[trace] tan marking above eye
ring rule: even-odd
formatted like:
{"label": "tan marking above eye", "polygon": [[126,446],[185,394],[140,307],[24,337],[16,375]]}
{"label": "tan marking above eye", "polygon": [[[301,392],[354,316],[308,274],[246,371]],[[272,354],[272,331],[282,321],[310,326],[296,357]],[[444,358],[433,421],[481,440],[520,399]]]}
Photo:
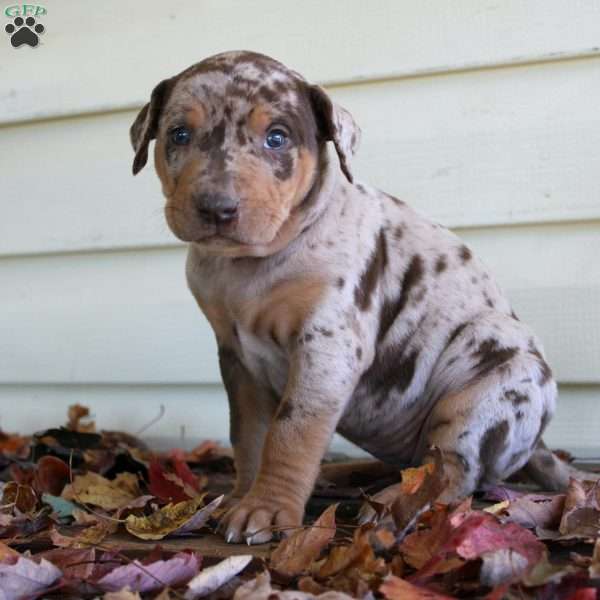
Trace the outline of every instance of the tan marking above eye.
{"label": "tan marking above eye", "polygon": [[200,103],[188,108],[185,112],[185,120],[189,127],[196,129],[202,126],[206,120],[206,111],[202,105]]}
{"label": "tan marking above eye", "polygon": [[248,121],[249,128],[259,135],[264,134],[271,123],[273,118],[272,112],[265,106],[260,105],[254,108],[251,112]]}

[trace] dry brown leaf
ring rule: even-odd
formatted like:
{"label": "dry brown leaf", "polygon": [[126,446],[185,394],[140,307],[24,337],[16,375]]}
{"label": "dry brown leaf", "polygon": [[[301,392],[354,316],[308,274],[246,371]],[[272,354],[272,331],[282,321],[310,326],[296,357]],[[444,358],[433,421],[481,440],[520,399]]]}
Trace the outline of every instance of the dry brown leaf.
{"label": "dry brown leaf", "polygon": [[115,510],[141,496],[137,475],[127,472],[119,473],[114,480],[109,480],[94,472],[89,472],[84,475],[76,476],[71,484],[66,485],[62,494],[63,498],[89,504],[100,507],[106,510]]}
{"label": "dry brown leaf", "polygon": [[271,568],[286,576],[295,576],[306,570],[333,538],[336,530],[335,513],[338,505],[334,504],[328,507],[320,516],[313,525],[294,533],[289,537],[282,540],[271,556],[270,562]]}
{"label": "dry brown leaf", "polygon": [[402,471],[402,492],[394,502],[391,509],[394,522],[400,532],[406,531],[420,514],[437,499],[447,484],[443,467],[442,452],[436,448],[431,451],[435,462],[426,464],[416,469],[407,469]]}
{"label": "dry brown leaf", "polygon": [[[169,504],[156,511],[148,516],[138,517],[134,515],[129,515],[125,521],[125,526],[128,532],[137,537],[147,540],[156,540],[161,539],[170,534],[175,532],[181,528],[189,521],[195,517],[198,512],[199,507],[203,504],[203,496],[199,496],[193,499],[175,504]],[[219,502],[214,501],[205,507],[207,509],[204,515],[207,518],[217,507],[221,499],[217,499]]]}
{"label": "dry brown leaf", "polygon": [[452,600],[452,597],[447,596],[425,588],[416,586],[405,580],[399,578],[392,575],[386,578],[380,587],[379,590],[387,600]]}
{"label": "dry brown leaf", "polygon": [[254,579],[240,586],[236,591],[232,600],[353,600],[352,597],[337,591],[329,591],[322,594],[316,595],[299,591],[280,591],[271,587],[269,572],[265,572],[260,574]]}
{"label": "dry brown leaf", "polygon": [[90,412],[88,408],[79,404],[75,404],[68,407],[68,419],[67,428],[74,431],[86,433],[95,433],[95,425],[94,421],[82,422],[83,419],[89,418]]}
{"label": "dry brown leaf", "polygon": [[574,535],[584,537],[597,537],[600,533],[600,482],[571,479],[566,494],[563,512],[559,527],[560,535]]}
{"label": "dry brown leaf", "polygon": [[34,512],[38,503],[38,499],[37,495],[31,486],[17,483],[13,481],[9,481],[3,488],[2,498],[0,502],[3,508],[16,508],[20,513],[27,514]]}
{"label": "dry brown leaf", "polygon": [[355,531],[352,542],[348,545],[334,546],[324,559],[314,564],[311,570],[314,576],[320,579],[335,576],[349,569],[356,569],[367,574],[384,574],[387,570],[384,560],[376,557],[369,540],[372,529],[372,525],[365,525],[360,527]]}
{"label": "dry brown leaf", "polygon": [[109,534],[113,533],[117,530],[118,522],[107,520],[102,520],[84,529],[73,536],[62,535],[55,527],[50,532],[50,538],[55,546],[66,548],[86,548],[96,546],[102,542]]}

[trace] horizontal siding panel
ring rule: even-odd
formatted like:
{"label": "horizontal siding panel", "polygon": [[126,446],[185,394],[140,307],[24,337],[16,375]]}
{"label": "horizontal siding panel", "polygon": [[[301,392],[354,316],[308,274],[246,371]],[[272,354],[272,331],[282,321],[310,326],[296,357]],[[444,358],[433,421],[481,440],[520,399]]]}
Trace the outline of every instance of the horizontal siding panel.
{"label": "horizontal siding panel", "polygon": [[[90,407],[98,428],[125,431],[136,434],[142,430],[141,437],[153,447],[159,449],[178,447],[191,448],[202,440],[211,439],[228,443],[228,407],[224,389],[219,385],[141,385],[137,386],[115,385],[92,386],[72,385],[0,385],[0,427],[5,431],[28,433],[64,423],[69,404],[80,403]],[[600,386],[561,386],[557,412],[544,437],[551,447],[567,449],[582,458],[600,458],[600,444],[597,431],[600,420]],[[336,435],[331,449],[352,454],[363,454],[357,448]],[[161,412],[161,405],[165,408],[162,417],[149,426]]]}
{"label": "horizontal siding panel", "polygon": [[[216,0],[131,3],[109,0],[94,4],[57,0],[48,7],[48,15],[42,19],[47,29],[37,50],[22,48],[16,53],[7,43],[0,48],[0,101],[2,121],[7,122],[134,106],[145,100],[156,82],[213,53],[241,47],[272,54],[314,80],[328,83],[355,81],[517,62],[525,62],[598,52],[600,5],[588,0],[576,0],[566,3],[559,0],[504,0],[462,0],[453,3],[430,0],[409,3],[390,0],[374,3],[346,0],[342,10],[338,2],[310,0],[300,3],[265,0],[258,5],[244,0]],[[34,70],[37,76],[26,78],[22,74]]]}
{"label": "horizontal siding panel", "polygon": [[[0,382],[198,383],[219,381],[215,342],[210,328],[196,307],[184,281],[184,247],[141,251],[6,258],[0,261],[0,280],[11,282],[0,289]],[[588,266],[594,265],[600,250],[600,222],[585,224],[556,225],[470,230],[464,237],[492,268],[511,299],[520,317],[531,324],[542,339],[559,380],[567,382],[600,382],[600,273]]]}
{"label": "horizontal siding panel", "polygon": [[[600,59],[595,59],[339,88],[334,90],[334,97],[349,108],[363,129],[363,144],[356,158],[355,172],[363,179],[401,197],[426,214],[448,226],[458,227],[600,218],[600,121],[595,117],[600,89]],[[165,226],[159,183],[150,165],[135,178],[131,176],[132,153],[127,134],[135,112],[124,112],[100,116],[56,121],[4,128],[0,137],[0,154],[3,158],[3,194],[11,203],[0,224],[0,255],[170,245],[178,243]]]}

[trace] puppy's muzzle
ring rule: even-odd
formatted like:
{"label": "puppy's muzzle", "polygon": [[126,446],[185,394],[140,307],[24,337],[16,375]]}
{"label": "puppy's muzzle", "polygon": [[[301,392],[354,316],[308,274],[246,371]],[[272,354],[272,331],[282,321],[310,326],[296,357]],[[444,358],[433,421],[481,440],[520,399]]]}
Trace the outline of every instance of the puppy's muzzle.
{"label": "puppy's muzzle", "polygon": [[238,212],[239,200],[226,195],[217,193],[201,193],[194,197],[194,204],[201,220],[207,224],[228,224],[236,218]]}

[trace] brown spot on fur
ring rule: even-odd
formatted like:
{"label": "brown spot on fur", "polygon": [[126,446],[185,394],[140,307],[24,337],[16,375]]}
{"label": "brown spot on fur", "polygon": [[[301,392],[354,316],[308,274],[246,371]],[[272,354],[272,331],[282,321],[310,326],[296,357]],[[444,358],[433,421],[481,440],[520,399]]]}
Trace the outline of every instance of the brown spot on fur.
{"label": "brown spot on fur", "polygon": [[447,259],[445,255],[440,255],[437,259],[435,265],[435,270],[437,274],[441,273],[447,269]]}
{"label": "brown spot on fur", "polygon": [[507,390],[504,395],[503,399],[512,403],[516,407],[520,405],[529,401],[529,396],[523,393],[517,392],[519,391],[512,389],[514,390]]}
{"label": "brown spot on fur", "polygon": [[384,338],[396,319],[406,306],[411,290],[421,281],[424,272],[422,256],[418,255],[414,255],[402,279],[400,294],[396,300],[387,300],[383,302],[381,309],[380,320],[378,334],[378,342]]}
{"label": "brown spot on fur", "polygon": [[551,369],[545,360],[541,353],[534,345],[532,341],[530,341],[528,350],[530,354],[536,357],[538,363],[540,368],[540,373],[538,379],[538,384],[541,386],[545,385],[547,382],[551,380],[553,374]]}
{"label": "brown spot on fur", "polygon": [[505,451],[507,447],[507,440],[509,429],[509,424],[507,420],[503,420],[494,426],[488,429],[482,437],[480,444],[480,459],[482,466],[482,476],[486,475],[493,479],[496,462]]}
{"label": "brown spot on fur", "polygon": [[469,261],[472,257],[472,253],[468,247],[464,245],[463,245],[459,247],[458,253],[461,260],[463,264]]}
{"label": "brown spot on fur", "polygon": [[532,449],[536,447],[540,441],[543,434],[551,418],[551,415],[545,409],[540,420],[540,427],[532,445]]}
{"label": "brown spot on fur", "polygon": [[460,335],[469,324],[469,322],[464,322],[459,325],[450,333],[446,346],[447,346],[451,345],[454,340]]}
{"label": "brown spot on fur", "polygon": [[362,347],[358,346],[356,348],[356,356],[358,360],[361,360],[362,358],[363,352]]}
{"label": "brown spot on fur", "polygon": [[281,402],[281,404],[276,414],[276,419],[279,421],[283,421],[291,419],[294,411],[293,410],[292,402],[288,399]]}
{"label": "brown spot on fur", "polygon": [[336,280],[336,285],[338,289],[343,289],[343,288],[345,284],[345,279],[342,277],[338,277],[337,282]]}
{"label": "brown spot on fur", "polygon": [[316,331],[322,334],[323,336],[328,337],[333,337],[334,333],[333,331],[324,327],[315,327],[315,331]]}
{"label": "brown spot on fur", "polygon": [[416,364],[419,352],[415,349],[398,367],[398,373],[396,385],[401,391],[405,391],[409,387],[414,375],[416,367]]}
{"label": "brown spot on fur", "polygon": [[394,230],[393,235],[396,240],[400,240],[403,237],[404,233],[403,228],[400,224],[394,228]]}
{"label": "brown spot on fur", "polygon": [[501,348],[497,339],[489,338],[481,343],[478,349],[473,353],[473,357],[479,360],[474,366],[477,371],[477,376],[482,377],[504,364],[517,354],[518,348],[513,347]]}
{"label": "brown spot on fur", "polygon": [[387,266],[388,260],[387,242],[385,236],[384,230],[380,229],[375,245],[366,267],[362,274],[358,283],[355,288],[354,295],[356,305],[363,311],[370,309],[372,295],[382,274]]}

